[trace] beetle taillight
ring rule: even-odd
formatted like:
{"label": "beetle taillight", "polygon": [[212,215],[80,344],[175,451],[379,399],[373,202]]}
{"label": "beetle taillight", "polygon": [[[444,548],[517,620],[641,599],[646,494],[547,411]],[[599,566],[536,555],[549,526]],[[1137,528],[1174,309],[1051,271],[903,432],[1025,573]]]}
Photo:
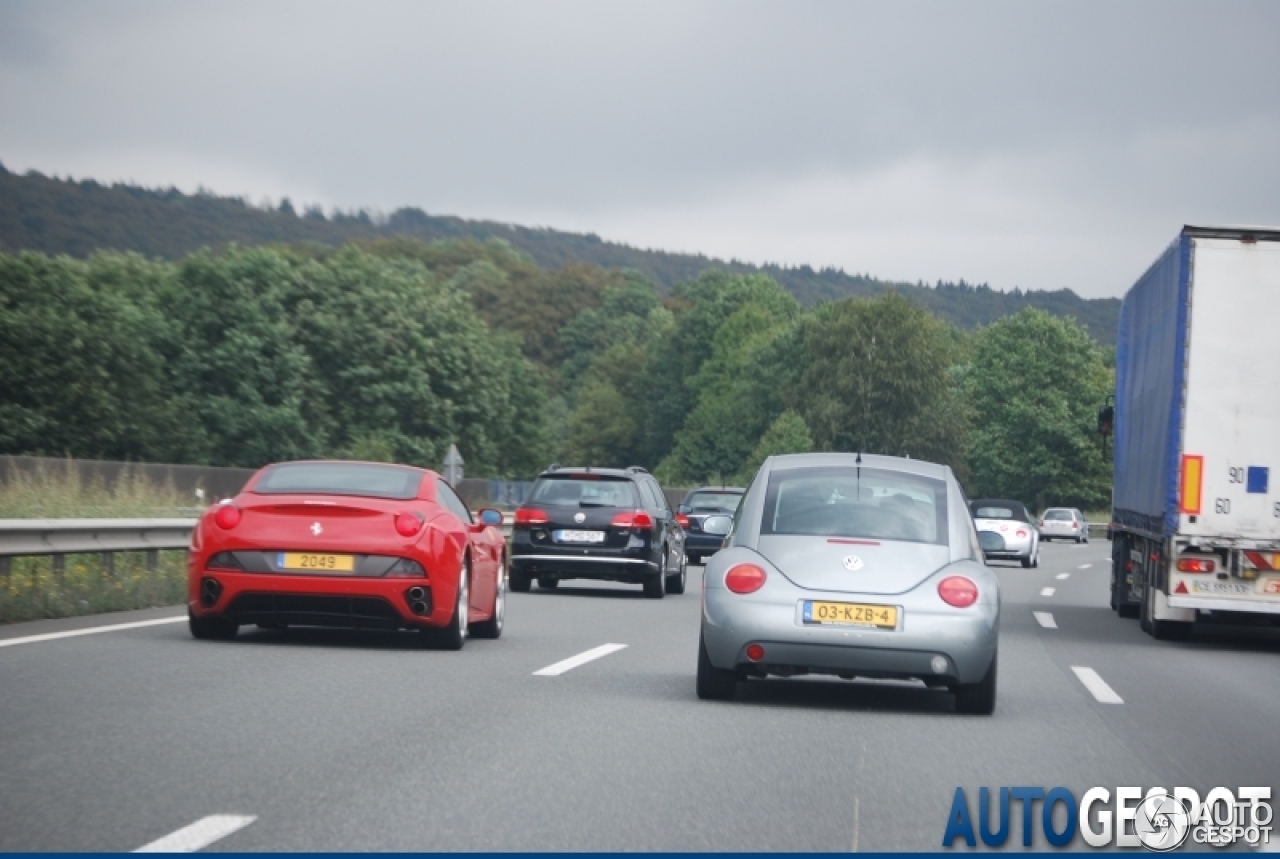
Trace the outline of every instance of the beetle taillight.
{"label": "beetle taillight", "polygon": [[422,527],[423,521],[418,514],[410,512],[403,512],[396,515],[394,522],[396,531],[402,536],[407,537],[411,537],[417,534]]}
{"label": "beetle taillight", "polygon": [[754,564],[746,563],[741,563],[730,568],[725,575],[724,582],[727,589],[738,594],[748,594],[759,590],[765,583],[767,575],[764,569]]}
{"label": "beetle taillight", "polygon": [[225,504],[220,506],[215,514],[214,518],[217,524],[222,528],[226,530],[232,529],[238,525],[242,518],[242,513],[240,509],[232,504]]}
{"label": "beetle taillight", "polygon": [[976,584],[965,576],[949,576],[939,582],[937,590],[942,600],[952,606],[960,608],[967,608],[976,602],[979,594]]}

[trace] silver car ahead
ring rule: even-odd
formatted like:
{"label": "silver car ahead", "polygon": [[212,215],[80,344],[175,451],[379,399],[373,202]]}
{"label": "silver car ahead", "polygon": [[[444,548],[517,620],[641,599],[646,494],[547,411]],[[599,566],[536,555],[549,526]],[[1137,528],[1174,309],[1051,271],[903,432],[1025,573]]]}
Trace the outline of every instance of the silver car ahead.
{"label": "silver car ahead", "polygon": [[1046,541],[1056,538],[1071,539],[1078,543],[1088,543],[1088,525],[1083,515],[1079,510],[1072,508],[1049,508],[1042,513],[1038,524],[1038,528],[1041,538]]}
{"label": "silver car ahead", "polygon": [[[704,573],[697,692],[702,699],[730,699],[743,679],[816,673],[842,677],[913,678],[954,691],[957,711],[987,715],[995,710],[999,597],[997,577],[987,567],[962,493],[949,467],[920,461],[880,456],[827,453],[769,457],[761,467],[736,514],[724,548],[709,561]],[[727,516],[709,524],[730,528]]]}

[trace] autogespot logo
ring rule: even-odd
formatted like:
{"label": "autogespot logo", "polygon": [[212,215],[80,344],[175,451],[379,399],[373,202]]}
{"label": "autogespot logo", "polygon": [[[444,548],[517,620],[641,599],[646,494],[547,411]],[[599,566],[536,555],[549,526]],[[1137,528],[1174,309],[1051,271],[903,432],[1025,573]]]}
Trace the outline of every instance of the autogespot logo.
{"label": "autogespot logo", "polygon": [[1202,800],[1196,790],[1178,786],[1171,791],[1155,786],[1144,793],[1140,787],[1094,788],[1087,790],[1078,804],[1068,788],[1019,787],[979,788],[976,812],[977,826],[964,789],[956,787],[941,846],[951,848],[957,839],[974,848],[979,840],[987,847],[1003,847],[1009,839],[1015,822],[1020,820],[1023,847],[1035,847],[1036,815],[1044,841],[1055,847],[1067,847],[1078,835],[1089,847],[1144,847],[1158,853],[1173,850],[1191,841],[1196,848],[1224,847],[1242,840],[1254,848],[1270,844],[1272,815],[1270,787],[1213,788]]}

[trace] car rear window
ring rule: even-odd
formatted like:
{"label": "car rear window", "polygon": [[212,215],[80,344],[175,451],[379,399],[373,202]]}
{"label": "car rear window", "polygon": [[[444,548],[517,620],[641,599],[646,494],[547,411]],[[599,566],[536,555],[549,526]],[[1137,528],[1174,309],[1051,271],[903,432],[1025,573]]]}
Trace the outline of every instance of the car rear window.
{"label": "car rear window", "polygon": [[856,467],[811,467],[779,470],[771,472],[764,505],[761,534],[830,536],[947,544],[946,485],[943,481],[918,475],[884,469]]}
{"label": "car rear window", "polygon": [[742,498],[742,493],[694,492],[689,495],[683,503],[693,512],[722,512],[731,513],[735,512]]}
{"label": "car rear window", "polygon": [[1073,519],[1073,515],[1071,511],[1067,510],[1051,509],[1046,511],[1043,517],[1046,520],[1062,521],[1065,520],[1069,521]]}
{"label": "car rear window", "polygon": [[605,476],[567,476],[542,478],[537,481],[528,503],[544,505],[635,508],[641,506],[633,482],[625,478],[612,478]]}
{"label": "car rear window", "polygon": [[365,496],[404,500],[416,498],[423,476],[423,472],[399,466],[363,463],[318,462],[314,463],[288,463],[271,466],[261,477],[252,490],[256,494],[323,494]]}
{"label": "car rear window", "polygon": [[1019,521],[1027,521],[1021,510],[1005,506],[983,505],[976,505],[973,510],[973,518],[984,519],[1007,519]]}

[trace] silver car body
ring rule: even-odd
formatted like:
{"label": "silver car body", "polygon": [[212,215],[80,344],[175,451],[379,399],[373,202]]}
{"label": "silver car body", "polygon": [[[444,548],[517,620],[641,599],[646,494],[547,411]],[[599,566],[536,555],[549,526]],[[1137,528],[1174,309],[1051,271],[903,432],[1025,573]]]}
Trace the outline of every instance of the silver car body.
{"label": "silver car body", "polygon": [[[822,673],[843,676],[919,678],[932,685],[973,684],[983,680],[996,654],[1000,601],[997,577],[986,567],[963,495],[949,467],[913,460],[864,454],[860,466],[932,478],[945,484],[945,537],[934,543],[761,533],[771,475],[796,468],[841,469],[858,467],[854,454],[824,453],[769,457],[759,470],[739,508],[724,548],[708,562],[703,578],[702,635],[708,658],[716,669],[734,669],[742,675]],[[804,622],[805,603],[816,601],[897,607],[896,628],[846,625],[818,625]],[[980,595],[974,605],[961,609],[945,603],[938,593],[938,582],[951,575],[962,575],[976,584]],[[768,575],[764,586],[751,594],[736,594],[723,584],[727,571],[743,562],[759,565]],[[747,646],[762,645],[766,655],[756,662],[748,658]]]}
{"label": "silver car body", "polygon": [[1042,538],[1047,540],[1057,538],[1070,539],[1080,542],[1088,542],[1088,527],[1082,512],[1073,508],[1048,508],[1041,514],[1038,525],[1038,529]]}
{"label": "silver car body", "polygon": [[[1000,548],[986,550],[986,557],[992,559],[1021,560],[1025,566],[1038,566],[1039,548],[1039,532],[1031,522],[1015,518],[989,518],[981,515],[983,500],[974,500],[973,520],[978,532],[987,531],[1000,535],[1001,541]],[[1011,502],[1021,508],[1020,512],[1025,513],[1025,509],[1017,502]]]}

